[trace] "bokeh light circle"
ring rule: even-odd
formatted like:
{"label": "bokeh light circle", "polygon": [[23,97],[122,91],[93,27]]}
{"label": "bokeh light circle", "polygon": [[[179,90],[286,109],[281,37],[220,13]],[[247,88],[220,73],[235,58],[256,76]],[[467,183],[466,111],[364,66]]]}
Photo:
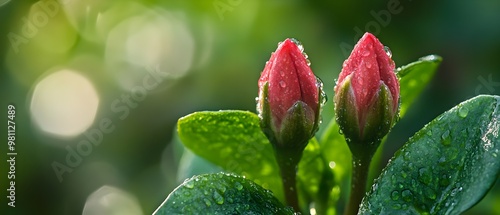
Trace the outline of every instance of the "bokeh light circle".
{"label": "bokeh light circle", "polygon": [[54,135],[68,137],[79,135],[91,126],[95,119],[99,103],[99,97],[92,83],[85,77],[77,72],[68,69],[64,69],[53,73],[45,77],[35,85],[31,98],[30,107],[30,112],[34,122],[41,130]]}
{"label": "bokeh light circle", "polygon": [[85,204],[82,214],[85,215],[103,214],[114,215],[142,215],[143,213],[140,206],[138,201],[135,197],[128,193],[118,188],[106,185],[105,185],[89,195]]}

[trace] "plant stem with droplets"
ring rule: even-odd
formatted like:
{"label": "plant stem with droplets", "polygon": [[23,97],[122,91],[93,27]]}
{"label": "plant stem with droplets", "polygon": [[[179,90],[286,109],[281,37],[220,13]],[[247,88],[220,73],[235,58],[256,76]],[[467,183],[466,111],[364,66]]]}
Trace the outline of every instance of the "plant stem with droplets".
{"label": "plant stem with droplets", "polygon": [[292,155],[287,153],[283,151],[278,152],[276,149],[276,154],[277,162],[279,167],[283,185],[283,188],[285,196],[285,200],[287,205],[292,207],[296,212],[300,212],[300,210],[296,185],[297,166],[299,162],[301,157],[301,153],[298,155],[294,154]]}
{"label": "plant stem with droplets", "polygon": [[368,155],[361,156],[359,158],[353,155],[352,158],[352,168],[351,189],[350,196],[344,215],[354,215],[358,213],[359,207],[362,200],[366,192],[366,187],[368,176],[369,171],[370,163],[372,156]]}

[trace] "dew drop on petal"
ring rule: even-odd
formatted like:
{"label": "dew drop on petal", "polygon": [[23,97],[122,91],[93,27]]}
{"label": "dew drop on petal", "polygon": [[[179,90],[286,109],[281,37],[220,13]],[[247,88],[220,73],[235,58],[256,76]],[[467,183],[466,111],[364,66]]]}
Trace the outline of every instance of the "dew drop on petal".
{"label": "dew drop on petal", "polygon": [[385,46],[384,45],[384,50],[388,57],[391,58],[392,58],[392,53],[389,47]]}
{"label": "dew drop on petal", "polygon": [[286,86],[286,84],[282,79],[279,83],[280,87],[285,88]]}
{"label": "dew drop on petal", "polygon": [[281,77],[284,77],[285,75],[284,71],[282,70],[280,70],[279,73]]}
{"label": "dew drop on petal", "polygon": [[372,66],[372,65],[369,61],[365,61],[365,64],[366,68],[370,69]]}
{"label": "dew drop on petal", "polygon": [[369,50],[365,49],[362,53],[362,55],[366,57],[370,55],[370,54]]}
{"label": "dew drop on petal", "polygon": [[308,55],[304,52],[302,52],[302,54],[304,57],[304,58],[308,59]]}
{"label": "dew drop on petal", "polygon": [[301,52],[305,51],[304,50],[303,46],[300,41],[294,38],[291,38],[290,40],[295,43]]}

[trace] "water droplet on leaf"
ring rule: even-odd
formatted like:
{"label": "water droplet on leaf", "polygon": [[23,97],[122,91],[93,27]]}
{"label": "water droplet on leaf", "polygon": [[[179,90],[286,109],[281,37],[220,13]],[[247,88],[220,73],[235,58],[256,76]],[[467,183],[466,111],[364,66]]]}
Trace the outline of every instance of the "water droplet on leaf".
{"label": "water droplet on leaf", "polygon": [[400,195],[399,196],[399,191],[396,190],[392,192],[391,195],[391,199],[395,201],[399,199]]}
{"label": "water droplet on leaf", "polygon": [[428,168],[422,168],[420,169],[419,170],[419,181],[427,185],[429,185],[432,180],[432,176],[431,173]]}
{"label": "water droplet on leaf", "polygon": [[467,107],[463,106],[461,106],[460,108],[459,106],[458,115],[462,118],[468,117],[467,116],[469,111]]}
{"label": "water droplet on leaf", "polygon": [[409,154],[410,156],[409,152],[405,152],[403,155],[404,160],[408,160],[406,161],[410,160],[410,158]]}
{"label": "water droplet on leaf", "polygon": [[408,202],[412,201],[413,195],[412,197],[412,192],[409,190],[403,190],[401,194],[403,200],[407,202]]}
{"label": "water droplet on leaf", "polygon": [[439,164],[443,164],[445,161],[446,163],[446,159],[443,155],[438,161]]}
{"label": "water droplet on leaf", "polygon": [[398,187],[401,189],[404,187],[402,183],[398,183]]}
{"label": "water droplet on leaf", "polygon": [[435,191],[430,188],[426,188],[425,191],[425,196],[430,199],[435,200],[436,198],[437,197]]}
{"label": "water droplet on leaf", "polygon": [[432,136],[432,130],[430,129],[425,133],[429,136]]}
{"label": "water droplet on leaf", "polygon": [[195,186],[194,185],[193,181],[189,181],[185,182],[184,186],[187,188],[191,189]]}
{"label": "water droplet on leaf", "polygon": [[448,130],[444,132],[441,136],[442,141],[441,142],[443,145],[448,146],[451,144],[450,131]]}
{"label": "water droplet on leaf", "polygon": [[211,205],[211,201],[205,198],[204,197],[204,202],[206,205],[206,206],[210,207]]}
{"label": "water droplet on leaf", "polygon": [[223,196],[222,196],[216,191],[214,191],[213,196],[214,199],[216,203],[220,205],[224,203],[224,199]]}
{"label": "water droplet on leaf", "polygon": [[243,189],[243,185],[238,182],[235,182],[234,185],[236,189],[241,191]]}
{"label": "water droplet on leaf", "polygon": [[401,174],[403,178],[406,178],[407,177],[407,173],[403,171],[402,170]]}

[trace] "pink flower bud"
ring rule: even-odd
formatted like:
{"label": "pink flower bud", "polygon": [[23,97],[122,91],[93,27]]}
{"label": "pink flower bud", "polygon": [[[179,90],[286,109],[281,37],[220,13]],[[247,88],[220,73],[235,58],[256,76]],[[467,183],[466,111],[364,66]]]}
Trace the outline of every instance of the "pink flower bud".
{"label": "pink flower bud", "polygon": [[321,90],[316,78],[309,67],[309,63],[303,52],[302,47],[290,39],[286,39],[285,41],[279,44],[277,50],[272,54],[270,59],[266,64],[258,83],[259,87],[259,99],[257,108],[261,119],[261,126],[266,135],[274,139],[281,144],[291,144],[287,142],[294,140],[299,140],[307,142],[314,134],[318,128]]}
{"label": "pink flower bud", "polygon": [[335,88],[335,108],[336,118],[339,125],[346,138],[352,140],[352,142],[369,142],[367,143],[379,142],[381,138],[387,134],[392,126],[398,114],[399,98],[399,82],[394,72],[395,66],[394,62],[386,52],[385,48],[375,36],[369,33],[365,33],[355,46],[350,56],[344,63]]}

